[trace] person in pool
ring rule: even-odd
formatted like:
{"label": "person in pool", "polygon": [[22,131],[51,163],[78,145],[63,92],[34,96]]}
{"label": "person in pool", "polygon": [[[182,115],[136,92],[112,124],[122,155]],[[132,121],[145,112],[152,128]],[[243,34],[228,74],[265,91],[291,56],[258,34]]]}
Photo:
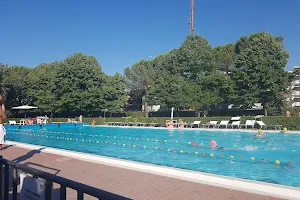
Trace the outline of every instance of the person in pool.
{"label": "person in pool", "polygon": [[257,148],[253,146],[247,146],[236,148],[237,147],[233,148],[223,147],[218,147],[217,142],[215,140],[211,140],[209,144],[210,146],[210,147],[218,149],[227,150],[243,150],[250,151],[257,150]]}
{"label": "person in pool", "polygon": [[211,140],[210,143],[210,147],[215,148],[222,149],[226,149],[223,147],[218,147],[217,142],[215,140]]}
{"label": "person in pool", "polygon": [[180,129],[184,129],[184,123],[182,119],[179,119],[178,129],[179,128]]}
{"label": "person in pool", "polygon": [[287,134],[287,128],[286,127],[284,128],[283,129],[282,133],[285,134]]}
{"label": "person in pool", "polygon": [[258,134],[257,134],[253,137],[258,138],[262,138],[267,136],[269,134],[265,133],[262,133],[262,131],[260,128],[258,131]]}

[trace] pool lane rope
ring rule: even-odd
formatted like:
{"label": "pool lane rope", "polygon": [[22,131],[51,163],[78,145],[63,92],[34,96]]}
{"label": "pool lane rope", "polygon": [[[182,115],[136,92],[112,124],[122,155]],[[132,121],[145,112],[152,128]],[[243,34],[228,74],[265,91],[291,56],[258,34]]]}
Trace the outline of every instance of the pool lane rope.
{"label": "pool lane rope", "polygon": [[[13,134],[21,135],[25,135],[38,137],[49,138],[59,140],[71,141],[87,143],[105,144],[110,145],[114,145],[126,147],[136,149],[151,149],[158,150],[170,153],[185,154],[198,156],[199,155],[212,157],[226,159],[230,159],[230,160],[234,159],[237,161],[233,155],[227,156],[222,155],[224,154],[218,154],[202,152],[195,151],[193,152],[189,151],[185,151],[181,149],[179,150],[168,148],[162,148],[143,145],[129,144],[112,142],[108,141],[103,141],[86,139],[70,138],[54,136],[50,136],[41,134],[19,133],[15,133]],[[280,165],[281,163],[278,159],[271,163],[275,163],[276,165]],[[262,161],[265,163],[269,160],[265,158],[260,158],[262,159],[257,159]],[[256,159],[254,156],[250,157],[250,160],[255,161]],[[241,160],[242,159],[247,159],[243,156],[242,156],[237,157]],[[291,161],[287,163],[291,165],[295,163]],[[295,152],[295,150],[292,151]]]}
{"label": "pool lane rope", "polygon": [[[184,142],[176,140],[158,139],[141,138],[131,137],[122,137],[103,135],[95,135],[89,134],[75,133],[61,132],[45,131],[41,131],[45,133],[56,134],[62,135],[63,134],[70,135],[85,136],[107,138],[115,140],[118,139],[134,141],[140,141],[159,142],[163,144],[172,143],[174,143],[186,145],[193,145],[192,142]],[[270,147],[269,151],[270,150],[280,150],[286,151],[287,149],[283,147],[283,148]],[[197,147],[211,147],[208,145],[204,145],[204,143],[200,143],[198,144],[199,146]],[[22,135],[29,135],[31,134],[25,133],[13,132],[9,132],[12,133]],[[236,144],[229,148],[243,148],[245,146],[238,147]],[[39,133],[34,134],[33,132],[31,135],[32,136],[42,135],[43,138],[43,134]],[[40,132],[40,130],[36,130],[34,131]],[[228,148],[228,147],[227,143],[225,148]],[[254,146],[254,148],[259,148],[256,146]],[[295,150],[291,150],[294,152],[295,152]],[[54,138],[55,136],[51,137]],[[33,131],[28,131],[31,132]]]}

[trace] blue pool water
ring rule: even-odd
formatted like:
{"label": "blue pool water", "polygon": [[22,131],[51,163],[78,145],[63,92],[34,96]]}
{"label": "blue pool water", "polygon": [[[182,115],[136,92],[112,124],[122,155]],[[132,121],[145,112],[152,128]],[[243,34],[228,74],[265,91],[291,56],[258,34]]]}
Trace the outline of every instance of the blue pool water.
{"label": "blue pool water", "polygon": [[[279,133],[269,133],[267,138],[259,139],[253,139],[254,133],[231,131],[179,130],[136,128],[102,127],[76,126],[66,124],[58,128],[57,125],[45,125],[41,130],[39,126],[25,126],[20,130],[15,126],[7,126],[7,140],[40,145],[57,148],[93,154],[106,156],[155,164],[228,176],[260,181],[291,186],[300,187],[300,134],[290,134],[285,136]],[[209,147],[209,140],[217,140],[218,146],[228,148],[226,149],[214,149]],[[203,145],[201,146],[193,146],[192,141]],[[280,164],[276,165],[274,160],[279,160]]]}

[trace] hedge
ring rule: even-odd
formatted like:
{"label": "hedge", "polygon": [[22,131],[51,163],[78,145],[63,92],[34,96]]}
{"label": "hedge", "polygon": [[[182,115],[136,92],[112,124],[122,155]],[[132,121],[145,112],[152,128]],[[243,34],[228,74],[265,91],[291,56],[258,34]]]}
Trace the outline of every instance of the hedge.
{"label": "hedge", "polygon": [[[263,122],[267,125],[281,125],[288,128],[288,130],[300,130],[300,117],[291,117],[275,116],[271,116],[269,117],[263,117]],[[139,122],[152,123],[156,123],[165,124],[165,121],[169,119],[170,118],[163,117],[159,117],[161,118],[105,118],[107,119],[101,118],[93,118],[96,122],[97,124],[101,125],[105,123],[106,122]],[[205,122],[212,121],[216,121],[220,122],[222,120],[229,120],[232,118],[230,117],[199,117],[201,118],[193,117],[189,117],[191,118],[185,117],[187,118],[181,118],[184,122],[186,122],[191,123],[195,121],[199,121],[203,122],[200,124],[205,124]],[[241,117],[241,124],[243,124],[248,120],[252,120],[255,118],[251,117]],[[91,122],[92,118],[84,118],[84,122]],[[175,120],[179,120],[180,118],[174,118]]]}
{"label": "hedge", "polygon": [[[102,125],[106,122],[135,122],[154,123],[158,123],[164,125],[166,120],[170,119],[166,117],[152,118],[142,118],[144,117],[136,118],[85,118],[84,116],[83,121],[89,123],[93,120],[95,120],[97,125]],[[266,116],[268,117],[263,117],[263,122],[267,125],[281,125],[288,128],[288,130],[300,130],[300,117],[296,117],[274,116]],[[222,120],[230,120],[231,117],[199,117],[201,118],[193,117],[184,117],[186,118],[181,118],[185,122],[191,123],[195,121],[202,121],[202,124],[205,124],[205,122],[212,121],[216,121],[220,122]],[[54,118],[50,121],[55,122],[67,122],[67,118]],[[241,124],[243,124],[248,120],[252,120],[255,118],[251,117],[241,117]],[[14,120],[18,121],[21,119],[8,119],[10,120]],[[174,118],[175,120],[179,120],[180,118]],[[8,120],[3,121],[7,123]],[[74,120],[78,120],[78,118]]]}

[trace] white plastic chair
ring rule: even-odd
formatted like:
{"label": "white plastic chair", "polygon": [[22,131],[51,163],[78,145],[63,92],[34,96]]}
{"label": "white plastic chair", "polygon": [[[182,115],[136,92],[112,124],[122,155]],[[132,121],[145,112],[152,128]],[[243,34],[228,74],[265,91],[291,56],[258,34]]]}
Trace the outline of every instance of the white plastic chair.
{"label": "white plastic chair", "polygon": [[237,116],[239,117],[233,117],[232,116],[231,121],[240,121],[241,117]]}
{"label": "white plastic chair", "polygon": [[225,126],[227,130],[228,123],[229,125],[229,120],[222,120],[218,126],[219,129],[221,125],[222,126]]}
{"label": "white plastic chair", "polygon": [[246,128],[248,128],[249,125],[251,128],[255,128],[254,127],[256,120],[246,120],[245,127]]}
{"label": "white plastic chair", "polygon": [[194,125],[197,125],[199,129],[201,121],[195,121],[191,124],[191,128],[193,128]]}
{"label": "white plastic chair", "polygon": [[233,129],[236,125],[237,128],[241,127],[240,126],[241,121],[233,121],[231,125]]}
{"label": "white plastic chair", "polygon": [[260,127],[261,128],[265,127],[266,125],[264,122],[260,121],[256,121],[256,122]]}
{"label": "white plastic chair", "polygon": [[17,125],[17,122],[15,121],[9,121],[9,125]]}
{"label": "white plastic chair", "polygon": [[214,127],[213,128],[217,126],[218,121],[210,121],[210,126]]}

